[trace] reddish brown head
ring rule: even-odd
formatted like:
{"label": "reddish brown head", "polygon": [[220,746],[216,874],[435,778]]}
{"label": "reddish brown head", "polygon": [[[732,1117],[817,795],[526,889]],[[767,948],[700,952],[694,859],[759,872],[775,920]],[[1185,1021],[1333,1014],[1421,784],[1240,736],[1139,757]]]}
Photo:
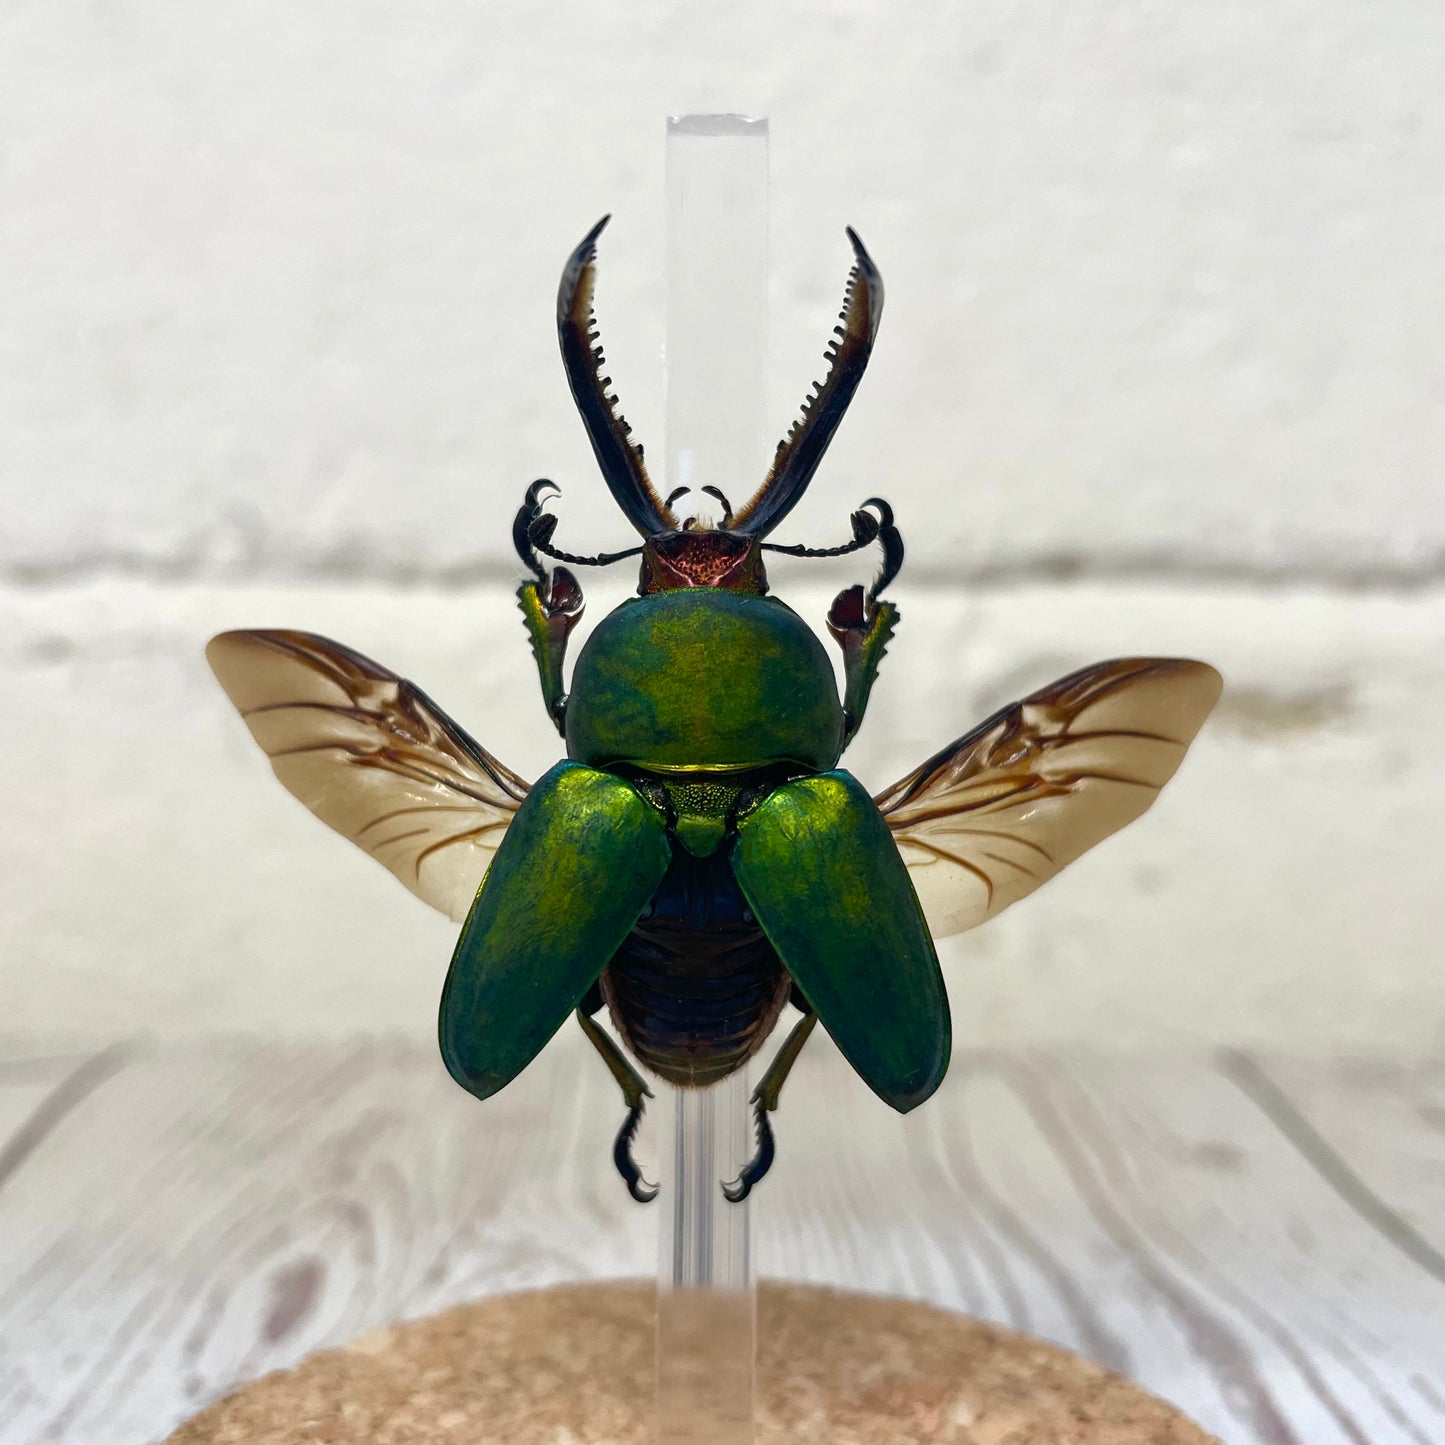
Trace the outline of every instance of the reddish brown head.
{"label": "reddish brown head", "polygon": [[643,594],[679,588],[713,588],[765,594],[768,590],[759,539],[739,531],[704,528],[687,528],[651,538],[643,545],[639,592]]}

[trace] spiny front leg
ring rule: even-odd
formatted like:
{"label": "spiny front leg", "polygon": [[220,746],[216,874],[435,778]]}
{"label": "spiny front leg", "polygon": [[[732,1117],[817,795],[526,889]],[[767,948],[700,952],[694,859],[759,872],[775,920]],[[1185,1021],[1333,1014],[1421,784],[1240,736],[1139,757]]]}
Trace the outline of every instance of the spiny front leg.
{"label": "spiny front leg", "polygon": [[827,619],[828,629],[843,651],[845,668],[845,747],[859,729],[886,647],[898,622],[898,610],[892,602],[880,600],[880,593],[897,576],[904,558],[902,538],[894,524],[892,509],[881,499],[873,498],[866,505],[878,508],[879,515],[873,535],[883,551],[880,572],[866,592],[861,585],[843,590],[834,601]]}
{"label": "spiny front leg", "polygon": [[595,988],[577,1009],[577,1018],[585,1034],[599,1053],[621,1089],[628,1112],[614,1142],[613,1161],[633,1200],[646,1204],[657,1197],[658,1187],[647,1184],[630,1151],[645,1108],[645,1100],[652,1097],[652,1092],[609,1035],[588,1015],[601,1007],[600,993]]}
{"label": "spiny front leg", "polygon": [[583,613],[583,592],[573,573],[564,566],[555,567],[549,576],[535,548],[532,534],[538,522],[549,520],[541,511],[541,501],[547,490],[559,490],[544,478],[531,484],[513,525],[513,541],[519,556],[536,577],[518,587],[518,601],[527,627],[539,675],[544,703],[559,733],[565,733],[566,699],[563,680],[563,666],[568,638]]}
{"label": "spiny front leg", "polygon": [[777,1109],[783,1085],[817,1022],[817,1014],[809,1010],[795,1026],[752,1095],[757,1139],[756,1151],[736,1180],[722,1184],[723,1194],[729,1202],[738,1203],[747,1197],[751,1190],[769,1171],[775,1158],[775,1142],[768,1115]]}

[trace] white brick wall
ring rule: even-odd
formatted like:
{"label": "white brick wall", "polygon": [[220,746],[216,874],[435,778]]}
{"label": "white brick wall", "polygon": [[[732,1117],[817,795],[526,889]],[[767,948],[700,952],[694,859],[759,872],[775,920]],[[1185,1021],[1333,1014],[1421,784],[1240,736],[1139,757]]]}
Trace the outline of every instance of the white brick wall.
{"label": "white brick wall", "polygon": [[[505,527],[527,481],[545,472],[565,485],[563,546],[625,544],[565,392],[550,319],[560,260],[594,218],[611,209],[598,305],[627,413],[660,451],[661,129],[668,109],[748,108],[772,115],[775,189],[773,407],[779,431],[814,373],[848,260],[841,226],[857,224],[888,280],[889,306],[872,372],[789,536],[834,542],[863,495],[887,494],[910,542],[902,629],[851,764],[880,785],[1020,690],[1097,657],[1134,650],[1198,654],[1227,673],[1227,703],[1155,813],[1039,896],[948,951],[960,1035],[970,1041],[1089,1037],[1136,1047],[1193,1039],[1266,1042],[1307,1052],[1438,1049],[1445,1029],[1439,906],[1445,705],[1445,407],[1445,209],[1445,10],[1426,4],[973,4],[429,4],[79,5],[0,5],[0,640],[6,695],[0,1031],[24,1035],[390,1028],[429,1032],[452,931],[283,796],[204,670],[199,647],[219,626],[289,624],[331,632],[415,677],[511,764],[535,774],[555,757],[516,613]],[[777,569],[779,589],[819,620],[842,566]],[[594,618],[626,584],[592,581]]]}

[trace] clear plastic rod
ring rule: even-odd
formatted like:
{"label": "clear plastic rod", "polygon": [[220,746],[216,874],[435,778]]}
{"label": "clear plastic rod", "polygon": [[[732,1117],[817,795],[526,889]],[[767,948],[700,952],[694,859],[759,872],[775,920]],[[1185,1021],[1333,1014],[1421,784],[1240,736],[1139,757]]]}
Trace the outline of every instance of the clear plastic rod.
{"label": "clear plastic rod", "polygon": [[[739,508],[766,474],[765,402],[766,398],[768,122],[731,115],[689,115],[669,119],[666,146],[667,279],[666,386],[666,489],[691,488],[674,506],[679,516],[720,517],[723,503],[702,488],[713,487]],[[754,1146],[746,1069],[705,1090],[658,1089],[657,1109],[663,1158],[657,1333],[657,1445],[753,1445],[753,1383],[756,1349],[750,1200],[734,1205],[723,1198],[721,1182],[736,1178]]]}

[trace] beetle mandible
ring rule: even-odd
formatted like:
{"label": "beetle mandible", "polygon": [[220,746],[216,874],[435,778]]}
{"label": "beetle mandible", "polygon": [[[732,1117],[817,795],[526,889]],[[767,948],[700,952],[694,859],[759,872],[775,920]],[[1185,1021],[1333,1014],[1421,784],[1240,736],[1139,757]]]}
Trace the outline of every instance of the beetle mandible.
{"label": "beetle mandible", "polygon": [[[566,757],[530,787],[483,749],[415,686],[347,647],[310,633],[256,630],[221,633],[207,648],[212,667],[286,787],[324,821],[360,844],[419,896],[463,923],[441,999],[439,1034],[445,1066],[464,1088],[485,1099],[516,1078],[572,1013],[620,1086],[627,1112],[612,1153],[634,1199],[654,1198],[631,1154],[649,1087],[632,1061],[680,1087],[711,1085],[760,1051],[786,1007],[800,1015],[753,1093],[758,1148],[725,1196],[744,1199],[775,1157],[770,1115],[809,1035],[819,1021],[869,1088],[900,1112],[927,1100],[943,1079],[950,1058],[951,1016],[932,938],[975,927],[1150,807],[1219,696],[1215,669],[1183,658],[1127,658],[1088,666],[1002,709],[873,799],[837,762],[860,725],[899,611],[880,595],[900,570],[904,548],[889,505],[873,497],[851,514],[851,539],[823,549],[767,541],[807,488],[866,369],[884,303],[880,274],[851,228],[854,259],[826,367],[758,489],[735,510],[720,487],[703,487],[723,509],[716,526],[675,507],[687,489],[660,496],[611,391],[592,311],[596,245],[605,217],[569,257],[557,296],[558,334],[569,385],[607,486],[643,541],[626,551],[584,557],[556,548],[551,481],[533,483],[513,524],[513,542],[530,575],[518,592],[549,715],[566,742]],[[876,579],[841,591],[825,621],[844,658],[842,696],[823,644],[798,614],[768,594],[763,553],[835,557],[875,545],[882,554]],[[640,557],[639,591],[599,623],[564,683],[566,645],[584,607],[574,568]],[[605,1007],[627,1052],[596,1021]]]}

